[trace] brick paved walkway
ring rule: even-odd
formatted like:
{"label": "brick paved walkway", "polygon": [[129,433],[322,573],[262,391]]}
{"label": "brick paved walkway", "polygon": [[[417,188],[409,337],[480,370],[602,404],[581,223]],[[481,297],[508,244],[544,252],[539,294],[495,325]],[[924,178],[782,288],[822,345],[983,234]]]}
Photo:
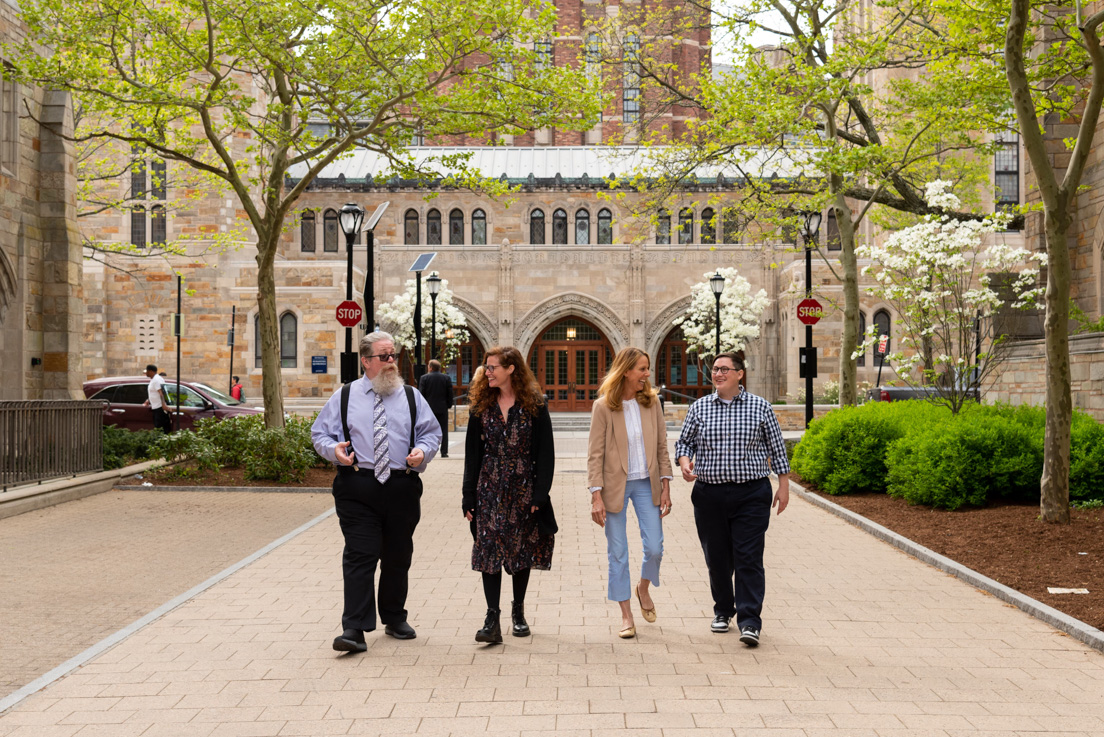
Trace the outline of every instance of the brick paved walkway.
{"label": "brick paved walkway", "polygon": [[771,526],[767,550],[768,588],[762,646],[750,651],[730,635],[709,633],[710,607],[701,554],[694,531],[687,486],[676,480],[674,514],[667,520],[663,585],[654,594],[660,620],[651,626],[638,617],[638,639],[618,641],[616,606],[604,600],[604,540],[587,515],[580,437],[563,442],[555,499],[561,528],[552,572],[534,572],[528,604],[534,636],[488,647],[472,642],[484,611],[478,575],[469,569],[470,536],[459,514],[460,457],[434,463],[428,476],[408,603],[419,638],[401,643],[376,632],[363,655],[339,656],[329,649],[340,618],[340,535],[335,518],[327,519],[0,717],[0,737],[279,735],[694,735],[987,736],[1033,734],[1104,735],[1104,656],[797,499]]}

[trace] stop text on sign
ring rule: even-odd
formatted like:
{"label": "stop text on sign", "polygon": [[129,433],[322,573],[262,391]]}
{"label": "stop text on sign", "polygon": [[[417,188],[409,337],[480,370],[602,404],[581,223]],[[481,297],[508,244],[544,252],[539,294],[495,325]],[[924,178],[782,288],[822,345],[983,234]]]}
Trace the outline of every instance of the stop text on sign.
{"label": "stop text on sign", "polygon": [[361,320],[363,313],[362,309],[356,302],[349,300],[345,300],[338,305],[336,309],[336,317],[338,322],[345,327],[352,327],[358,324]]}
{"label": "stop text on sign", "polygon": [[809,298],[801,301],[797,306],[797,317],[800,322],[807,325],[814,325],[825,315],[819,301]]}

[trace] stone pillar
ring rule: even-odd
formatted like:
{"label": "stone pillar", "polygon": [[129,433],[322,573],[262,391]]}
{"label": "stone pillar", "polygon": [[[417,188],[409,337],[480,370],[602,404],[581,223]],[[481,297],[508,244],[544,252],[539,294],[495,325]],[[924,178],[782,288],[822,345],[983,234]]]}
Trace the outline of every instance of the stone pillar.
{"label": "stone pillar", "polygon": [[635,243],[630,246],[630,280],[629,293],[630,297],[629,312],[629,339],[630,345],[646,350],[646,312],[645,303],[646,281],[644,273],[644,252],[642,243]]}
{"label": "stone pillar", "polygon": [[65,92],[46,91],[43,99],[41,136],[39,213],[43,245],[42,303],[43,357],[43,399],[83,398],[82,347],[84,309],[82,283],[82,244],[77,224],[75,159],[72,144],[62,136],[73,132],[73,123],[69,97]]}
{"label": "stone pillar", "polygon": [[514,292],[514,286],[512,256],[512,249],[509,239],[503,239],[500,249],[498,279],[498,312],[497,316],[498,340],[500,345],[513,345],[515,337]]}

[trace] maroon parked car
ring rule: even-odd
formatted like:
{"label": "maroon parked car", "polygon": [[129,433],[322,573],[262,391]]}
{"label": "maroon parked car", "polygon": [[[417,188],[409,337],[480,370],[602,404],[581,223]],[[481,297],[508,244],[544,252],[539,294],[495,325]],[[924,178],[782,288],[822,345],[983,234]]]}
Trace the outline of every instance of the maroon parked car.
{"label": "maroon parked car", "polygon": [[[149,377],[141,375],[128,377],[110,377],[84,382],[83,389],[87,399],[105,401],[102,423],[132,430],[154,430],[152,411],[147,405]],[[262,409],[247,406],[235,399],[203,383],[180,381],[180,429],[190,429],[196,420],[210,417],[227,418],[240,415],[263,414]],[[169,398],[169,410],[175,421],[177,384],[175,380],[166,379],[164,388]]]}

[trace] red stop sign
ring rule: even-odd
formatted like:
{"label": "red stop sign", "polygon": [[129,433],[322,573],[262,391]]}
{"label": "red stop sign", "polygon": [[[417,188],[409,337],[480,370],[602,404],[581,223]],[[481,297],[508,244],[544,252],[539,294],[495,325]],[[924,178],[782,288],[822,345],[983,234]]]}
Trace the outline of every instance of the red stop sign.
{"label": "red stop sign", "polygon": [[345,327],[353,327],[361,321],[363,313],[362,309],[355,301],[347,300],[340,303],[336,309],[336,317],[338,322]]}
{"label": "red stop sign", "polygon": [[807,325],[815,325],[823,315],[822,307],[818,301],[812,298],[808,298],[801,301],[797,307],[797,317],[800,322]]}

